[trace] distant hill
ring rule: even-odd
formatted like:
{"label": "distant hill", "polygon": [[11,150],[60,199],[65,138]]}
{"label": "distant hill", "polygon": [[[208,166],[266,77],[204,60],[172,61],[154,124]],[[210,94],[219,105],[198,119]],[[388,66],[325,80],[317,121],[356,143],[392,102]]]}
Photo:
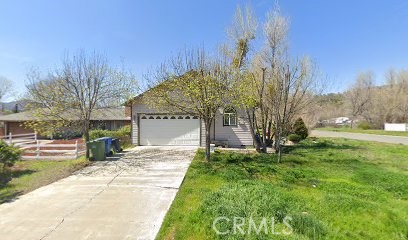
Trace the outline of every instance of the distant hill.
{"label": "distant hill", "polygon": [[24,109],[25,105],[26,105],[24,101],[14,101],[10,102],[0,103],[0,112],[20,112],[24,111]]}

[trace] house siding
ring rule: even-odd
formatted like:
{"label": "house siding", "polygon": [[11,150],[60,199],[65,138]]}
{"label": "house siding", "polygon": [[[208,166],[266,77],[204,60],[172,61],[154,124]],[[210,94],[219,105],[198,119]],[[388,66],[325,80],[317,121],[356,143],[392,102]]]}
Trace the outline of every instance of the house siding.
{"label": "house siding", "polygon": [[250,131],[250,127],[249,122],[242,111],[238,113],[237,126],[223,126],[223,116],[222,111],[219,111],[216,116],[214,128],[211,129],[211,131],[216,132],[211,134],[213,140],[228,140],[228,145],[231,147],[235,147],[248,146],[253,145],[253,140]]}
{"label": "house siding", "polygon": [[140,145],[139,136],[140,131],[139,130],[139,115],[145,113],[155,113],[155,110],[150,109],[147,105],[142,103],[137,102],[133,104],[132,105],[132,114],[131,123],[132,129],[131,134],[132,132],[131,140],[132,138],[132,144],[136,146]]}
{"label": "house siding", "polygon": [[200,122],[201,120],[201,127],[200,132],[201,130],[200,139],[201,137],[200,143],[202,144],[199,144],[203,147],[205,147],[206,142],[205,131],[206,133],[205,124],[204,122],[201,118]]}

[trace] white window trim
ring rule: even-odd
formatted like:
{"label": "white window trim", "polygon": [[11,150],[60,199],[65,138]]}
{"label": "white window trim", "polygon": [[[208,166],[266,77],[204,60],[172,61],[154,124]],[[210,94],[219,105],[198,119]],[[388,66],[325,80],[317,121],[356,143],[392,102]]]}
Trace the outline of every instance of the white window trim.
{"label": "white window trim", "polygon": [[[223,116],[223,126],[237,126],[238,122],[236,121],[238,121],[237,114],[232,112],[226,113],[224,111]],[[231,119],[232,119],[235,118],[235,124],[233,124],[231,123]],[[225,122],[227,116],[228,120],[228,123]]]}

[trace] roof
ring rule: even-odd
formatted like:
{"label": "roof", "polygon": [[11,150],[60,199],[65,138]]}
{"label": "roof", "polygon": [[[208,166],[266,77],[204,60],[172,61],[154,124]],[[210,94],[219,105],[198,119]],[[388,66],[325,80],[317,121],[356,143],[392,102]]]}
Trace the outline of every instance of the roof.
{"label": "roof", "polygon": [[137,100],[143,97],[147,92],[151,91],[152,88],[151,88],[147,90],[142,93],[139,94],[134,97],[131,98],[124,103],[124,105],[129,107]]}
{"label": "roof", "polygon": [[[95,109],[92,114],[91,119],[92,120],[98,121],[106,120],[104,121],[123,120],[131,120],[130,116],[126,116],[124,107],[121,107],[117,108],[107,108]],[[34,121],[36,120],[32,111],[24,111],[26,112],[14,113],[15,114],[1,115],[0,117],[0,121],[7,122]],[[76,119],[71,119],[74,120]]]}
{"label": "roof", "polygon": [[147,93],[153,90],[154,89],[158,88],[158,87],[163,85],[164,84],[169,82],[170,80],[168,79],[161,82],[160,82],[154,86],[150,87],[146,90],[139,94],[131,98],[124,103],[125,106],[131,106],[136,100],[140,99]]}

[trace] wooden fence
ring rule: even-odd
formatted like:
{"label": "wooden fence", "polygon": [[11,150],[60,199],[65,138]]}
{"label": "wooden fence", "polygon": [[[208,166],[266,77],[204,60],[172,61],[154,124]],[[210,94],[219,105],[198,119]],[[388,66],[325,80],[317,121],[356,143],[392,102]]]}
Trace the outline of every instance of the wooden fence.
{"label": "wooden fence", "polygon": [[16,146],[25,145],[23,144],[32,143],[36,143],[37,141],[37,133],[20,134],[14,135],[11,133],[10,133],[6,136],[2,137],[6,143],[10,145],[13,144]]}
{"label": "wooden fence", "polygon": [[52,160],[65,159],[76,159],[81,156],[85,154],[86,152],[85,144],[79,144],[77,140],[74,144],[42,144],[38,140],[36,144],[27,144],[20,146],[24,151],[22,158],[26,160],[33,159],[48,159]]}
{"label": "wooden fence", "polygon": [[42,141],[37,139],[37,133],[32,133],[30,134],[24,134],[14,135],[10,134],[3,138],[8,144],[12,144],[17,147],[21,148],[23,151],[22,160],[40,159],[55,160],[72,159],[76,159],[81,156],[85,155],[86,151],[86,147],[84,143],[80,143],[76,140],[74,144],[54,144],[52,143],[48,144]]}

